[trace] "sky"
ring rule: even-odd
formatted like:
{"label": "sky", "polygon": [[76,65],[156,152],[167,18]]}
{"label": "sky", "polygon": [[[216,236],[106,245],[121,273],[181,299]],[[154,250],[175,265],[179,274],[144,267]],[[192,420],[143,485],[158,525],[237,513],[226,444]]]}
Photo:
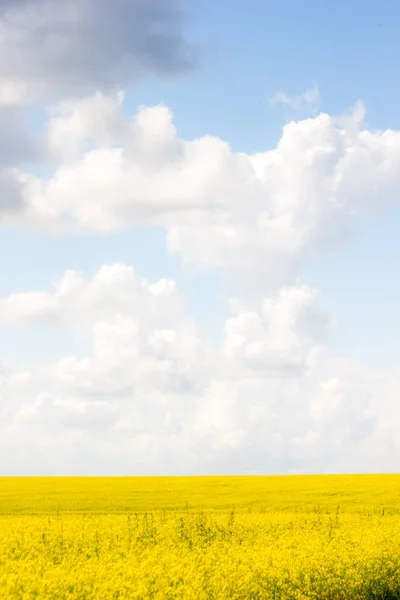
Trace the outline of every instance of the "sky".
{"label": "sky", "polygon": [[400,45],[397,30],[400,8],[397,2],[300,2],[159,0],[1,0],[0,15],[0,475],[158,475],[399,472],[400,459],[400,337],[398,264],[400,259],[400,131],[398,67]]}

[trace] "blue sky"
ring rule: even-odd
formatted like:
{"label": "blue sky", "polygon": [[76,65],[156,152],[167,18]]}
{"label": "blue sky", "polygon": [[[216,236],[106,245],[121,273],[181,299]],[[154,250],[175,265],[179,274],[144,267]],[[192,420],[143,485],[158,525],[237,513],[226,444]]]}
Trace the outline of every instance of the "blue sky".
{"label": "blue sky", "polygon": [[[88,184],[73,188],[75,179],[68,179],[62,198],[68,197],[71,220],[78,222],[79,232],[71,234],[69,230],[59,234],[56,225],[46,222],[42,228],[43,214],[37,211],[34,192],[29,198],[33,208],[25,214],[15,212],[16,217],[4,212],[2,231],[0,235],[0,321],[0,360],[16,369],[22,368],[31,372],[31,378],[36,382],[31,391],[17,392],[26,397],[37,398],[53,393],[59,398],[84,405],[92,400],[85,396],[86,392],[79,392],[77,399],[70,399],[72,392],[59,389],[54,382],[61,377],[58,362],[67,356],[74,356],[77,361],[93,356],[91,387],[95,386],[97,352],[104,356],[103,337],[98,350],[95,331],[100,331],[105,323],[114,323],[116,312],[120,311],[124,318],[137,322],[139,327],[153,318],[150,314],[125,312],[110,305],[105,309],[104,291],[77,292],[72,304],[82,320],[81,325],[69,311],[67,303],[51,308],[49,303],[59,301],[42,297],[43,304],[40,308],[29,307],[33,297],[26,295],[31,292],[53,292],[66,270],[80,271],[89,282],[104,265],[132,265],[138,277],[143,277],[152,284],[163,278],[174,280],[184,300],[183,313],[198,326],[199,340],[191,342],[191,349],[203,344],[219,351],[218,358],[208,359],[211,364],[220,361],[226,378],[223,383],[201,363],[202,358],[196,355],[189,367],[184,363],[191,351],[181,356],[174,367],[180,372],[183,362],[185,374],[197,394],[204,393],[203,404],[209,412],[189,417],[194,428],[207,438],[207,414],[218,430],[221,440],[225,440],[233,461],[242,444],[247,448],[246,435],[262,441],[262,434],[249,431],[239,434],[239,418],[227,433],[224,428],[230,417],[218,417],[225,409],[222,400],[220,409],[213,390],[222,390],[221,395],[232,396],[230,373],[242,373],[234,388],[248,400],[237,400],[248,408],[249,394],[253,393],[258,407],[265,397],[289,403],[293,394],[311,398],[318,396],[319,390],[338,385],[344,398],[352,394],[353,376],[347,381],[341,371],[332,371],[335,358],[339,357],[354,361],[378,378],[386,373],[391,383],[400,361],[398,302],[400,290],[397,274],[397,267],[400,257],[400,246],[397,234],[400,227],[400,209],[396,202],[398,191],[395,166],[398,155],[394,143],[384,151],[391,169],[386,181],[378,174],[366,192],[355,168],[354,175],[354,187],[346,188],[343,193],[344,202],[352,206],[352,196],[346,190],[355,190],[355,197],[360,192],[360,215],[352,224],[353,233],[348,241],[343,234],[336,249],[327,252],[320,243],[303,241],[310,231],[325,232],[324,216],[319,221],[306,226],[299,242],[299,265],[295,252],[288,258],[285,249],[282,255],[280,243],[267,251],[263,245],[268,236],[274,236],[271,229],[261,243],[258,257],[247,240],[240,242],[242,250],[226,245],[214,234],[215,216],[212,210],[208,216],[204,206],[225,189],[223,175],[219,186],[209,192],[209,198],[202,198],[204,214],[181,218],[180,214],[172,208],[172,212],[160,212],[156,226],[135,221],[135,204],[123,204],[124,213],[113,212],[112,200],[100,194],[94,204],[85,195]],[[119,89],[125,89],[125,98],[121,111],[125,118],[124,127],[128,131],[128,121],[143,107],[165,106],[171,110],[178,138],[189,142],[209,135],[229,143],[231,156],[240,153],[247,156],[274,150],[283,138],[283,129],[287,123],[294,123],[293,131],[299,131],[303,120],[310,119],[310,128],[322,112],[337,118],[349,114],[360,99],[365,105],[366,114],[361,127],[380,139],[377,132],[388,129],[397,132],[400,128],[399,104],[400,100],[400,87],[396,76],[400,46],[398,31],[400,8],[397,2],[324,2],[310,1],[303,3],[295,1],[271,2],[256,0],[250,3],[238,0],[222,0],[218,2],[188,0],[182,3],[185,13],[184,24],[177,23],[172,36],[183,36],[187,43],[195,48],[196,59],[191,69],[181,71],[179,50],[168,50],[172,55],[162,56],[162,45],[150,46],[143,58],[135,45],[135,36],[140,37],[140,22],[132,26],[132,34],[127,42],[121,33],[122,43],[118,39],[118,27],[123,28],[109,0],[103,0],[114,28],[111,37],[109,55],[125,43],[139,65],[137,75],[120,82],[117,76],[117,61],[114,66],[95,34],[92,43],[97,52],[97,66],[90,71],[91,62],[79,57],[64,58],[65,78],[56,62],[33,53],[30,72],[19,72],[18,52],[27,57],[28,48],[14,48],[8,61],[0,62],[0,75],[6,82],[26,84],[26,98],[3,108],[0,101],[0,133],[4,127],[3,137],[14,135],[6,129],[7,112],[3,119],[1,111],[14,110],[21,120],[27,119],[29,134],[36,134],[46,152],[42,156],[37,145],[36,152],[27,157],[21,151],[21,159],[15,166],[28,172],[44,185],[51,180],[55,181],[73,165],[77,168],[84,151],[90,148],[94,155],[97,150],[96,141],[90,146],[64,114],[63,135],[56,133],[51,139],[52,115],[45,110],[66,101],[78,104],[81,98],[92,98],[93,90],[110,97]],[[274,356],[287,354],[278,370],[286,373],[297,357],[296,351],[307,352],[303,363],[309,365],[310,356],[322,343],[331,358],[321,366],[321,371],[310,376],[306,374],[292,390],[288,377],[276,374],[274,360],[261,371],[253,372],[246,361],[252,352],[255,330],[243,331],[250,311],[260,314],[262,301],[279,303],[268,311],[268,334],[257,342],[263,353],[257,360],[264,360],[269,351]],[[222,208],[235,235],[241,236],[240,225],[248,206],[251,213],[253,188],[241,189],[244,180],[240,179],[224,198]],[[274,192],[279,200],[284,192],[294,203],[293,207],[294,239],[302,226],[309,210],[306,199],[302,215],[301,200],[297,205],[296,194],[301,198],[302,179],[296,180],[293,174],[293,188],[288,192],[284,178]],[[111,147],[128,144],[113,122],[109,125],[107,113],[100,113],[95,125],[90,125],[90,111],[79,116],[82,129],[97,127],[95,135],[104,135],[103,128],[107,129]],[[307,326],[303,322],[301,309],[295,304],[288,308],[282,295],[285,286],[293,291],[293,303],[302,302],[294,291],[297,285],[308,286],[320,292],[314,302],[306,298]],[[317,470],[321,468],[311,450],[304,450],[304,458],[287,459],[287,469]],[[272,273],[279,281],[281,270],[283,283],[272,289],[267,280],[250,300],[245,294],[248,278],[262,281],[266,273]],[[309,422],[299,407],[299,423],[304,418],[305,430],[299,433],[301,448],[307,448],[307,431],[311,430],[322,438],[326,435],[320,421]],[[314,323],[321,319],[320,312],[337,316],[338,325],[320,338],[314,332]],[[186,321],[160,327],[163,317],[156,318],[155,330],[148,332],[148,339],[156,339],[160,332],[171,328],[183,336],[188,335]],[[104,201],[104,210],[110,221],[115,217],[117,225],[114,229],[111,225],[105,232],[96,229],[99,218],[96,207],[102,211]],[[75,144],[75,136],[80,144],[80,156],[70,163],[61,153],[71,141]],[[162,153],[164,164],[154,163],[146,167],[150,183],[168,166],[169,160]],[[315,102],[303,102],[301,106],[295,106],[295,100],[311,89],[318,90]],[[119,336],[115,344],[115,356],[124,356],[134,341],[122,342]],[[333,429],[350,416],[339,411],[336,417],[329,416],[326,427]],[[370,447],[375,448],[386,422],[383,417],[377,417],[376,434]],[[235,335],[243,336],[249,346],[242,356],[235,345]],[[363,195],[373,194],[372,213],[363,213]],[[81,367],[73,375],[76,389],[85,389]],[[83,313],[87,294],[100,294],[87,313]],[[174,470],[174,455],[167,438],[169,457],[164,470]],[[296,170],[303,157],[299,149],[298,161],[291,153],[281,160],[293,160],[292,171]],[[160,387],[150,393],[168,398],[176,392]],[[132,389],[148,390],[148,382],[131,382]],[[178,198],[184,177],[182,165],[182,180],[179,171],[175,184]],[[91,322],[92,334],[81,337],[78,332]],[[79,207],[84,208],[92,221],[80,221]],[[187,468],[201,471],[201,462],[194,458]],[[287,103],[272,101],[278,92],[286,94]],[[243,309],[228,309],[234,295]],[[45,206],[58,211],[59,196],[55,193],[53,203]],[[110,194],[114,190],[127,189],[117,182],[110,182]],[[49,369],[54,374],[43,384],[43,369]],[[179,248],[173,254],[167,246],[174,238]],[[206,153],[197,167],[199,171],[210,160]],[[283,325],[282,314],[293,309],[287,318],[292,325]],[[132,407],[128,404],[120,419],[128,419]],[[246,255],[246,272],[239,266],[242,253]],[[6,2],[0,20],[12,13]],[[149,122],[157,124],[160,113],[153,112]],[[318,172],[307,190],[319,185]],[[132,2],[132,24],[136,17],[136,2]],[[143,135],[153,140],[150,124],[145,127],[150,127]],[[63,471],[67,469],[60,454],[59,468]],[[308,409],[312,415],[318,413],[317,405]],[[125,373],[129,373],[134,366],[127,362]],[[359,393],[364,393],[364,381],[360,380]],[[62,223],[62,211],[55,218],[55,222]],[[373,381],[367,394],[373,395],[375,389]],[[172,1],[165,4],[173,10],[177,3]],[[134,174],[139,167],[133,162],[130,168]],[[313,145],[313,133],[307,142],[308,148]],[[148,67],[150,54],[156,67]],[[61,195],[61,183],[57,183],[56,192]],[[287,442],[285,453],[290,453],[291,443]],[[380,396],[375,399],[374,411],[380,402]],[[170,374],[171,380],[179,376],[175,371]],[[227,278],[235,282],[232,286],[226,285]],[[221,456],[221,464],[226,464],[226,455]],[[254,230],[254,247],[256,248],[257,232]],[[93,104],[92,115],[100,109]],[[107,22],[98,25],[107,31]],[[3,150],[0,143],[0,170]],[[47,466],[43,464],[39,469],[46,473]],[[40,4],[40,0],[28,0],[32,4]],[[184,448],[185,440],[179,440],[180,448]],[[375,148],[377,163],[380,146]],[[101,467],[92,465],[95,471],[101,472]],[[63,427],[63,416],[56,426]],[[168,310],[160,306],[160,315]],[[93,432],[93,444],[99,443]],[[149,185],[141,174],[144,187]],[[352,464],[358,465],[356,453]],[[47,422],[44,414],[40,426]],[[255,453],[253,446],[249,451],[249,456]],[[234,320],[227,321],[234,311]],[[36,432],[37,424],[32,426],[32,432]],[[267,204],[270,200],[267,194],[264,200]],[[200,372],[205,381],[200,384]],[[121,299],[126,292],[121,288]],[[15,470],[20,470],[20,465],[16,463]],[[32,27],[32,45],[35,34]],[[196,402],[188,396],[187,402]],[[154,435],[151,427],[147,434]],[[125,222],[121,214],[128,215]],[[234,191],[240,188],[237,198]],[[271,414],[265,405],[266,415]],[[145,288],[140,293],[145,298]],[[192,449],[195,457],[198,449]],[[86,80],[92,87],[87,89]],[[150,470],[156,467],[149,463]],[[297,325],[302,336],[297,333]]]}
{"label": "blue sky", "polygon": [[268,100],[281,88],[294,97],[317,82],[321,92],[321,109],[333,113],[343,113],[360,97],[366,104],[368,113],[367,120],[372,128],[397,128],[399,124],[398,106],[400,93],[395,75],[398,61],[399,45],[397,26],[399,11],[398,3],[389,1],[381,4],[371,1],[363,2],[362,7],[357,3],[340,1],[327,3],[312,1],[301,3],[296,1],[270,2],[256,0],[250,4],[239,0],[215,2],[207,0],[201,3],[189,2],[189,30],[196,41],[201,41],[201,68],[187,79],[160,86],[160,81],[143,84],[133,97],[137,96],[137,103],[151,103],[157,97],[173,108],[176,122],[183,136],[194,137],[208,132],[229,140],[235,150],[253,152],[275,144],[280,135],[282,122],[291,116],[280,107],[270,108]]}
{"label": "blue sky", "polygon": [[[201,4],[189,1],[187,12],[188,35],[199,45],[199,68],[181,78],[166,81],[151,76],[127,94],[124,110],[127,115],[133,114],[139,106],[164,104],[172,109],[175,123],[181,137],[190,139],[212,134],[226,140],[235,151],[253,153],[272,148],[278,143],[285,121],[308,116],[306,111],[294,111],[285,106],[271,104],[270,100],[279,89],[297,97],[316,82],[320,92],[319,108],[331,114],[343,114],[360,98],[367,109],[366,122],[371,129],[399,128],[400,124],[399,110],[400,87],[395,76],[400,47],[396,22],[400,11],[397,2],[364,2],[362,8],[356,3],[287,2],[267,2],[256,0],[250,5],[240,0],[215,2],[204,0]],[[308,268],[305,279],[321,290],[320,303],[326,311],[334,310],[342,326],[331,336],[333,346],[338,353],[347,352],[372,364],[393,365],[399,358],[398,331],[393,326],[397,312],[398,283],[393,275],[400,251],[395,235],[400,223],[400,211],[392,210],[360,232],[358,238],[330,257],[316,258]],[[133,264],[151,279],[167,276],[178,280],[188,299],[188,303],[210,339],[220,342],[224,330],[218,324],[224,313],[223,293],[217,274],[210,272],[197,278],[180,269],[179,258],[166,254],[163,230],[127,231],[110,238],[79,236],[72,246],[69,238],[52,239],[25,232],[3,232],[0,242],[4,262],[11,253],[17,269],[7,272],[6,264],[2,265],[1,293],[7,294],[36,286],[48,288],[60,272],[76,266],[89,274],[108,261]],[[23,353],[27,360],[38,358],[36,347],[30,357],[29,344],[23,350],[19,343],[12,355]],[[31,126],[40,131],[44,125],[43,120],[34,115]],[[359,292],[367,299],[360,307]],[[25,269],[28,256],[30,268]]]}

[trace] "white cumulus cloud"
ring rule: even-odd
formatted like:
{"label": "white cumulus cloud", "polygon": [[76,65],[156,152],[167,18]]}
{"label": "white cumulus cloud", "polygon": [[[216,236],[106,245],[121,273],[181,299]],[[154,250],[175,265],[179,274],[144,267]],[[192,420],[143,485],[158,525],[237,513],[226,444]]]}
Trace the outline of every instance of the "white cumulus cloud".
{"label": "white cumulus cloud", "polygon": [[341,245],[351,233],[357,218],[377,214],[398,200],[400,188],[400,131],[371,131],[364,128],[359,108],[347,117],[336,119],[326,113],[287,124],[276,147],[256,155],[233,152],[227,143],[218,138],[207,136],[192,140],[180,139],[173,123],[171,111],[165,106],[143,107],[131,118],[122,115],[123,93],[108,97],[98,93],[92,97],[62,104],[48,122],[47,144],[54,161],[54,175],[39,178],[20,171],[13,174],[13,188],[4,187],[2,225],[33,227],[51,232],[70,231],[115,232],[138,224],[163,226],[166,230],[168,250],[181,255],[183,261],[219,268],[231,280],[239,276],[248,289],[260,285],[265,292],[292,283],[309,257],[318,252]]}
{"label": "white cumulus cloud", "polygon": [[[234,152],[226,141],[208,135],[192,140],[180,137],[168,106],[140,107],[133,116],[124,115],[124,88],[146,72],[174,72],[186,66],[189,54],[180,34],[180,17],[174,2],[121,2],[119,6],[136,19],[132,33],[112,4],[103,0],[97,7],[102,14],[99,38],[93,34],[99,18],[92,2],[54,4],[21,0],[0,3],[0,40],[12,41],[8,62],[0,59],[0,130],[11,143],[0,141],[0,226],[32,229],[46,234],[94,232],[105,235],[140,225],[164,227],[169,252],[177,253],[183,262],[217,269],[228,288],[229,303],[223,343],[214,346],[202,338],[174,281],[165,278],[151,283],[128,264],[104,265],[90,277],[75,270],[66,271],[50,290],[32,289],[0,297],[0,323],[9,326],[41,325],[71,331],[90,345],[87,357],[70,356],[30,368],[0,363],[0,470],[5,473],[181,473],[394,470],[400,455],[396,422],[399,373],[373,374],[359,363],[329,355],[329,333],[336,320],[317,309],[317,292],[303,282],[303,267],[312,256],[344,244],[358,218],[375,215],[398,201],[400,189],[400,131],[371,131],[365,127],[363,104],[339,119],[325,113],[286,124],[276,147],[257,154]],[[25,137],[20,108],[11,105],[29,101],[30,95],[60,101],[51,105],[43,138]],[[25,164],[44,158],[45,175],[32,171]],[[44,52],[35,43],[39,33],[55,53]],[[60,23],[59,38],[47,35]],[[76,15],[83,17],[81,29],[76,29]],[[153,23],[157,23],[163,34],[153,34]],[[295,105],[315,99],[310,93]],[[29,56],[25,65],[20,60],[21,52]],[[114,25],[112,39],[103,44]],[[62,79],[60,66],[67,66]]]}
{"label": "white cumulus cloud", "polygon": [[[104,266],[89,279],[75,272],[66,272],[52,292],[42,291],[15,294],[0,300],[0,321],[8,323],[50,323],[56,328],[67,326],[88,337],[92,352],[85,358],[70,357],[23,371],[15,366],[3,365],[0,375],[0,469],[6,473],[188,473],[308,471],[394,469],[394,457],[387,462],[389,452],[399,453],[395,426],[386,416],[394,408],[399,387],[395,375],[390,383],[374,376],[355,362],[333,359],[321,345],[332,321],[315,307],[315,292],[303,284],[282,289],[276,297],[259,298],[259,306],[250,308],[238,298],[231,300],[224,343],[216,348],[202,340],[173,281],[163,280],[151,283],[137,275],[131,267],[119,264]],[[375,451],[385,438],[378,455]]]}

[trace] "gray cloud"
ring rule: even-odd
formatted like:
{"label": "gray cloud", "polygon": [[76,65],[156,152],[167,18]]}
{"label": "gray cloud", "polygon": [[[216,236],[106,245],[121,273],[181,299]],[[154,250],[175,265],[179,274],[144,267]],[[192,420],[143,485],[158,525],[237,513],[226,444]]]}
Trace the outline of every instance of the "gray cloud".
{"label": "gray cloud", "polygon": [[38,134],[33,133],[26,122],[24,111],[18,107],[6,106],[0,106],[0,167],[13,167],[20,166],[27,163],[36,163],[43,159],[45,150],[44,143],[42,137]]}
{"label": "gray cloud", "polygon": [[143,75],[154,74],[169,76],[184,71],[192,66],[194,58],[193,51],[182,35],[183,14],[180,0],[66,0],[59,2],[48,0],[1,0],[0,5],[0,102],[4,104],[23,103],[36,98],[44,98],[48,101],[55,99],[91,93],[95,90],[111,90],[117,88],[127,88]]}
{"label": "gray cloud", "polygon": [[20,210],[24,207],[23,185],[17,177],[15,172],[12,170],[0,168],[0,210],[6,212],[11,212]]}

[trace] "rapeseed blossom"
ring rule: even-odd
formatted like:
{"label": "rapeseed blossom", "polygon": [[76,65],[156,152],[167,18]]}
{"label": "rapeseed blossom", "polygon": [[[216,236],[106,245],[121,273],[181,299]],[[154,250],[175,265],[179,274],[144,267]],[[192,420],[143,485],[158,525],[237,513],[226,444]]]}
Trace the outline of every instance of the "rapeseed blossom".
{"label": "rapeseed blossom", "polygon": [[[196,480],[192,480],[193,496],[186,490],[186,508],[130,511],[128,495],[114,499],[119,514],[104,511],[105,496],[90,495],[85,499],[70,488],[69,503],[61,498],[62,512],[43,495],[41,512],[37,501],[27,500],[36,511],[11,511],[12,484],[0,494],[0,598],[80,600],[137,599],[239,600],[272,598],[289,600],[354,598],[358,600],[400,598],[400,511],[391,495],[388,507],[360,508],[359,499],[353,489],[355,510],[351,511],[351,503],[342,511],[339,505],[323,511],[320,497],[314,496],[314,509],[309,502],[300,507],[287,509],[285,501],[271,510],[260,504],[255,508],[251,493],[246,499],[243,489],[237,497],[238,509],[223,507],[225,478],[214,484],[216,510],[204,499],[206,507],[190,510],[190,501],[197,497]],[[47,480],[49,495],[57,496],[56,486],[64,483]],[[20,507],[23,500],[16,495],[14,505]],[[370,491],[384,499],[382,489]],[[130,480],[133,495],[138,481]],[[91,505],[92,511],[83,512],[82,507]],[[142,502],[147,497],[144,488]]]}

